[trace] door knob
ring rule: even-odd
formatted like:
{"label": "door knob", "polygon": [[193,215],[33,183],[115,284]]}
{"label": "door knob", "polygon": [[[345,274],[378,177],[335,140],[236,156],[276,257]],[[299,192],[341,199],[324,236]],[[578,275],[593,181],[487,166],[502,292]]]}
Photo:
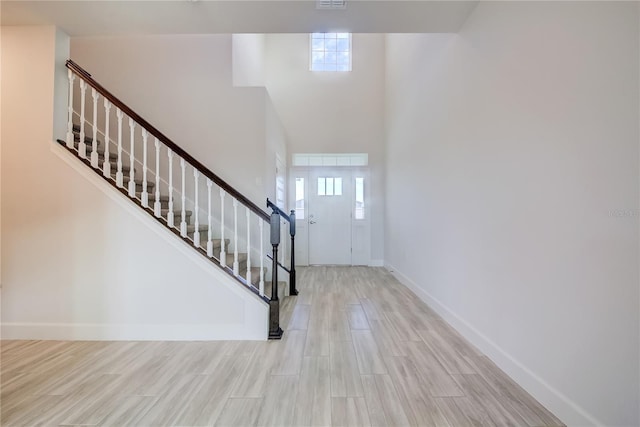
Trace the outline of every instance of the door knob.
{"label": "door knob", "polygon": [[314,224],[317,222],[312,220],[311,219],[310,224]]}

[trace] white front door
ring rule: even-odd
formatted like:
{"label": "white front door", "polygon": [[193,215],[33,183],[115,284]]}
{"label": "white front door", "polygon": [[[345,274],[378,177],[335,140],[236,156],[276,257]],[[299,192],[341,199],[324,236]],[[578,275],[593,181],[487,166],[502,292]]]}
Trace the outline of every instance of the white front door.
{"label": "white front door", "polygon": [[309,175],[308,221],[309,227],[309,265],[351,265],[351,219],[351,197],[352,187],[350,171],[344,169],[314,168]]}

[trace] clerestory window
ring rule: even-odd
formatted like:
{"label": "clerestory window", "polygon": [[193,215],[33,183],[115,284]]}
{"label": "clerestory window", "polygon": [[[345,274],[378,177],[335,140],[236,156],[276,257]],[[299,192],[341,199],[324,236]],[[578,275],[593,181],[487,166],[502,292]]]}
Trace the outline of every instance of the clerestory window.
{"label": "clerestory window", "polygon": [[351,33],[312,33],[310,37],[310,67],[311,71],[351,71]]}

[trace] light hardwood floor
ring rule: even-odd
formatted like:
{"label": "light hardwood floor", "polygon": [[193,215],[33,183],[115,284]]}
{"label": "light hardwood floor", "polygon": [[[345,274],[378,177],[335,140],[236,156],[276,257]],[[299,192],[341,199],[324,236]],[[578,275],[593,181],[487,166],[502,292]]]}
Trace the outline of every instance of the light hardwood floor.
{"label": "light hardwood floor", "polygon": [[563,424],[466,341],[415,296],[382,268],[350,267],[311,267],[298,269],[300,296],[283,299],[281,320],[285,333],[283,341],[257,342],[94,342],[2,341],[1,358],[1,423],[5,425],[203,426],[208,425],[233,426],[557,426]]}

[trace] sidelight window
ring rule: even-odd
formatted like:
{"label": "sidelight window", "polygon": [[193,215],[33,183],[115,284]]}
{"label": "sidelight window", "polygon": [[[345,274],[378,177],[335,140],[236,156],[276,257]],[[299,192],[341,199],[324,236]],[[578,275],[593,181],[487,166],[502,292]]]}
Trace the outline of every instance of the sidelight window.
{"label": "sidelight window", "polygon": [[365,218],[365,214],[364,209],[365,209],[364,202],[364,177],[355,177],[355,208],[354,217],[357,221]]}
{"label": "sidelight window", "polygon": [[304,197],[305,193],[304,184],[304,178],[295,178],[295,209],[296,219],[305,219],[305,202]]}

